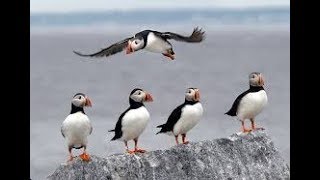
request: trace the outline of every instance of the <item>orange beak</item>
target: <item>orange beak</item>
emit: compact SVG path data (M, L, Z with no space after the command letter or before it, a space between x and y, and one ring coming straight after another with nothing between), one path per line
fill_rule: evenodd
M200 99L200 94L198 88L195 92L194 100L197 101L201 100Z
M146 93L145 100L147 102L152 102L153 100L152 96L150 96L152 95L146 92L144 93Z
M126 48L126 54L129 54L135 51L133 49L131 46L131 42L132 43L129 39L128 44Z
M259 85L262 86L264 85L264 77L263 79L262 74L260 74L259 77Z
M86 101L85 102L85 106L93 107L92 106L91 100L87 97L85 97Z

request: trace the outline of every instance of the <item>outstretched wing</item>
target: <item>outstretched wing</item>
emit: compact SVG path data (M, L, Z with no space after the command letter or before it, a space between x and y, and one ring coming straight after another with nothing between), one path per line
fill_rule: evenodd
M113 55L120 52L124 50L127 45L128 41L134 37L130 37L116 43L106 48L101 50L101 51L91 54L83 54L79 52L75 51L72 51L76 54L80 56L87 57L102 57L106 56L107 57L111 55Z
M203 41L205 37L204 35L205 31L203 31L197 27L195 27L191 35L187 37L188 36L183 36L175 33L169 32L162 32L160 36L165 39L173 39L179 41L187 42L192 43L197 43Z

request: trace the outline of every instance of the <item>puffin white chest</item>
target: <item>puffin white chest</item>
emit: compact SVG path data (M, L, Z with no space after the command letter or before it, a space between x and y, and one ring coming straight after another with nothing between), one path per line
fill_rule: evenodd
M193 105L187 105L183 108L182 109L182 113L180 118L173 128L173 134L176 135L181 134L185 134L197 124L201 118L203 113L203 109L201 103L197 102L199 103L197 103Z
M81 112L76 112L78 113L71 114L66 118L62 125L62 132L67 140L68 145L79 146L88 144L87 143L87 137L90 133L91 131L91 124L89 119L87 115L86 115Z
M267 104L267 100L268 101L266 92L263 90L259 90L261 91L249 93L244 96L240 102L239 105L237 112L237 117L241 119L241 120L253 118L259 114Z
M169 49L172 47L168 42L157 36L152 32L150 32L147 37L147 43L145 49L151 52L161 53L165 53Z
M136 109L133 109L129 110L124 116L122 120L122 137L119 139L127 141L130 140L131 140L140 136L140 135L144 130L145 129L150 118L150 115L146 108L143 106L140 107Z

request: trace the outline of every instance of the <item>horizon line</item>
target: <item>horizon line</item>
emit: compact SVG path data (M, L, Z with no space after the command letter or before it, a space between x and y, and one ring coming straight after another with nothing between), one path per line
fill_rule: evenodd
M271 8L277 9L275 8L282 9L289 9L290 11L290 5L267 5L269 6L261 5L257 5L255 6L248 6L244 7L240 6L221 6L201 7L183 7L177 8L179 7L159 8L155 8L157 7L151 8L119 8L109 9L97 8L83 9L63 10L32 11L30 8L30 15L35 14L62 14L83 13L91 13L112 12L132 12L141 10L146 11L155 11L153 10L162 11L170 11L174 10L178 11L189 10L241 10L262 9L273 9Z

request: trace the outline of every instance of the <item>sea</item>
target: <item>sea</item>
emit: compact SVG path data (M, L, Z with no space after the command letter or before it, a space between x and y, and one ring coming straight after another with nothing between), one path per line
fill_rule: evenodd
M104 157L125 152L124 142L110 140L114 135L107 130L113 129L121 113L129 106L128 99L130 91L138 86L152 94L154 101L145 105L151 116L149 124L139 139L139 146L149 151L160 149L167 149L176 144L174 138L166 135L155 135L158 130L156 126L165 122L173 109L184 102L184 91L189 87L196 87L200 89L201 102L204 109L203 119L187 134L187 139L191 142L227 137L240 131L241 124L236 118L225 115L238 95L248 89L248 75L256 70L265 76L265 87L268 97L268 105L256 118L257 125L264 127L277 148L287 163L290 164L290 7L259 7L235 9L218 8L204 9L146 9L85 12L31 13L30 18L30 129L30 173L33 180L44 179L60 165L65 163L68 157L68 149L60 131L62 122L70 112L72 96L80 91L91 98L93 106L84 110L93 124L93 133L89 136L88 153ZM188 36L196 26L207 32L203 43L187 43L171 40L177 58L172 61L160 54L143 51L139 51L129 55L122 52L107 58L84 58L76 55L71 51L75 50L85 53L92 53L133 35L142 30L148 29L164 32L173 32ZM74 150L75 155L81 154L81 150ZM128 144L133 148L133 141Z

